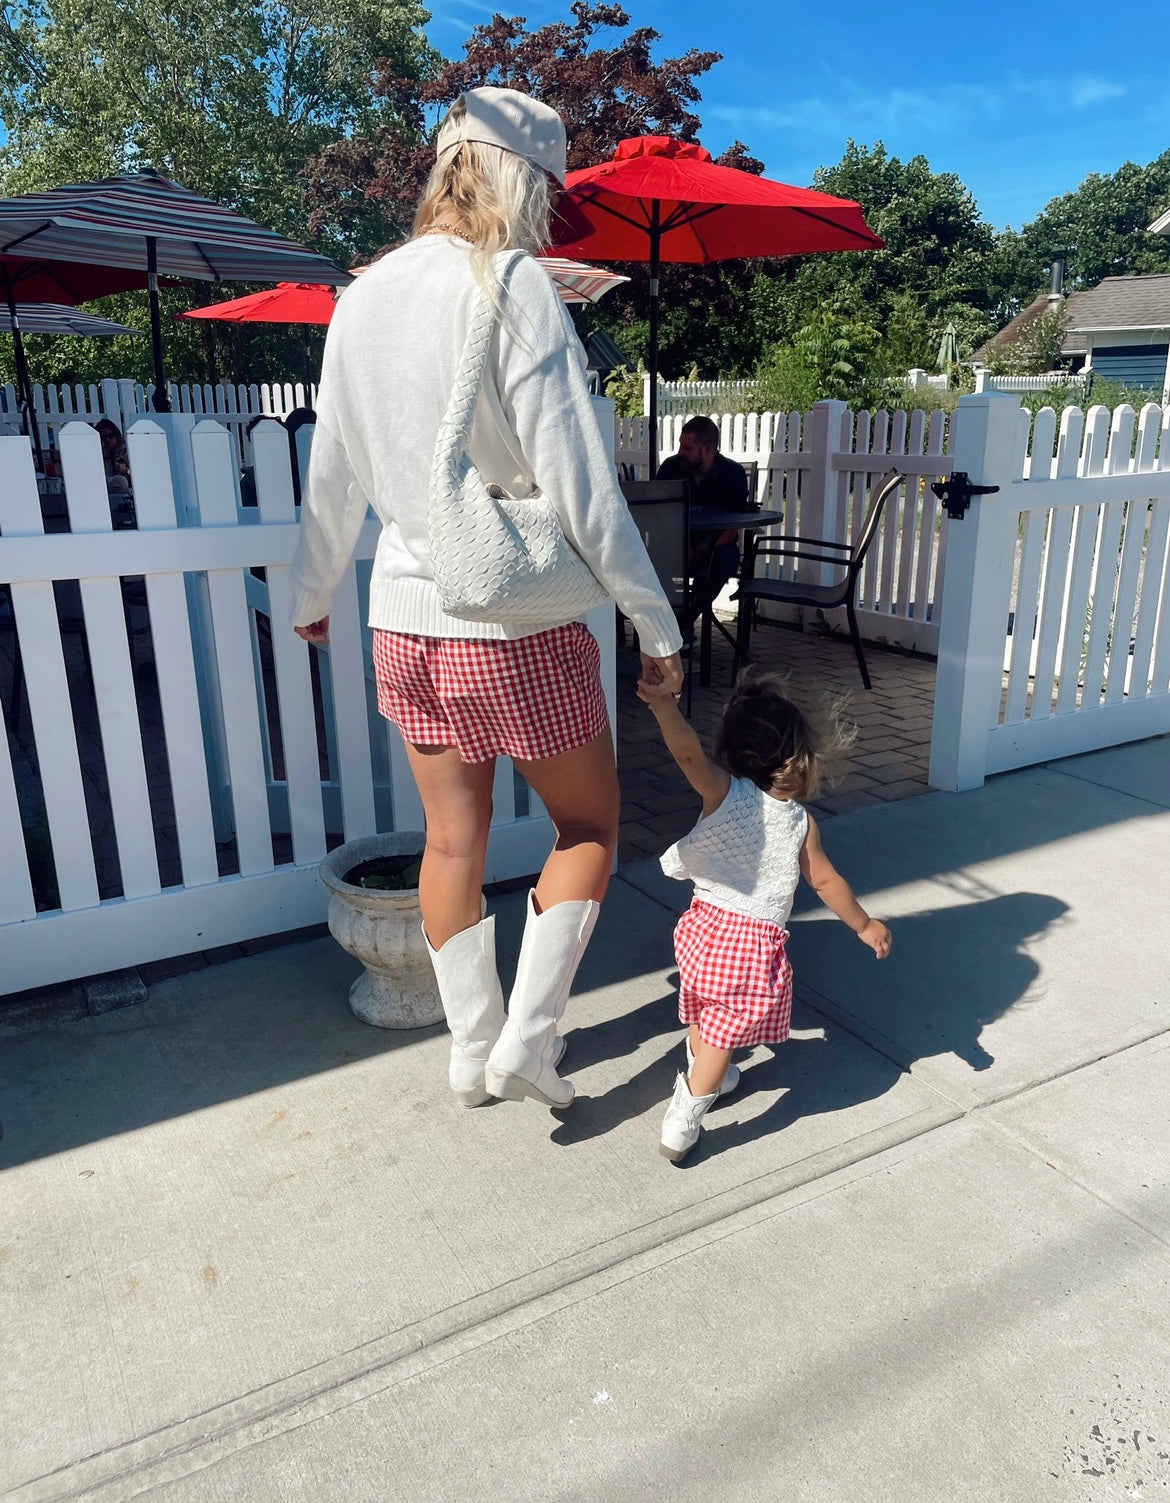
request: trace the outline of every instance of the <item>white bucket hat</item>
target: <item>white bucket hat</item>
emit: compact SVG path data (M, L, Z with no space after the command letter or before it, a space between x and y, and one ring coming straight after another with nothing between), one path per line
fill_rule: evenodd
M539 166L563 186L566 173L566 134L562 120L555 110L530 96L511 89L487 86L465 91L461 97L467 112L455 122L449 113L439 132L436 147L438 157L465 141L491 145L520 156Z

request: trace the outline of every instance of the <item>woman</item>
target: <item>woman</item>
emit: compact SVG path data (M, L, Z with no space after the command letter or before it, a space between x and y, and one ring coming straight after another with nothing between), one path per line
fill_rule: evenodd
M94 425L100 439L108 493L112 497L128 497L130 489L128 451L124 436L118 425L108 418L102 418Z
M419 882L423 923L452 1040L449 1084L468 1107L494 1096L568 1106L574 1087L555 1073L564 1046L556 1031L607 885L617 838L619 792L595 641L582 623L560 616L539 630L457 620L441 609L429 560L427 495L432 456L474 308L486 291L499 311L469 448L484 481L518 497L542 492L555 507L567 537L638 632L646 682L681 687L680 632L620 494L591 408L579 341L548 276L533 259L499 254L541 249L565 172L565 133L554 110L510 89L469 90L452 105L438 137L436 159L408 243L379 261L341 297L326 344L300 544L294 565L296 630L309 642L327 642L329 601L371 503L383 525L372 572L370 608L379 709L400 728L425 809L427 838ZM509 755L549 811L557 840L532 893L506 1023L495 961L493 918L483 918L482 888L491 815L494 760Z

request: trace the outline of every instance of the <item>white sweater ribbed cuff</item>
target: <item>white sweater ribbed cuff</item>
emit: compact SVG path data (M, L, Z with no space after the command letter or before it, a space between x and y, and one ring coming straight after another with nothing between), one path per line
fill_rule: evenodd
M667 605L660 609L643 611L631 617L638 637L639 650L652 657L663 658L680 651L682 639L676 617Z
M329 614L331 605L331 594L306 589L302 589L295 594L291 612L291 624L295 626L305 626L316 622Z

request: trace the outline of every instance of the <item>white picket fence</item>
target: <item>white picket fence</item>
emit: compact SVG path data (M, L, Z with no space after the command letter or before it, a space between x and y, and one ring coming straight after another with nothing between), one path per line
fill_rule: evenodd
M215 418L231 432L237 461L241 467L251 464L251 448L246 428L257 416L285 417L297 408L315 407L317 385L307 383L277 382L246 385L216 384L167 384L173 411ZM56 445L59 432L65 424L78 418L91 422L110 417L123 431L138 417L152 417L154 386L116 378L86 385L33 385L34 410L44 449ZM16 432L19 407L16 388L10 383L0 389L0 431Z
M753 399L757 384L749 380L728 380L659 381L657 392L657 408L659 417L674 416L686 417L695 414L718 410L727 413L743 412ZM648 374L643 377L643 412L649 412L650 378Z
M879 534L864 565L857 603L860 630L869 640L928 653L936 652L947 537L946 522L929 485L951 469L949 417L942 411L851 412L843 402L820 402L808 413L710 414L720 429L720 450L729 458L758 465L756 499L764 508L783 511L782 533L847 543L855 536L865 512L872 481L895 467L911 481L888 503ZM636 475L645 477L649 453L649 429L645 418L625 418L616 422L615 457ZM661 419L659 455L676 452L685 415ZM813 618L813 611L765 606L763 612L787 619ZM833 574L821 566L802 566L817 583ZM845 629L845 612L826 612L828 625ZM787 571L772 563L768 571L783 577Z
M994 391L1011 393L1018 392L1044 391L1051 387L1064 387L1071 397L1082 395L1091 379L1091 373L1074 373L1067 370L1049 372L1036 375L994 375L985 368L975 369L975 392Z
M999 492L975 499L965 520L949 523L947 605L942 618L930 775L932 786L954 790L979 786L988 774L1170 731L1170 407L1075 409L1043 409L1032 423L1014 395L983 393L959 401L953 467Z
M134 420L127 430L137 528L114 531L97 433L77 420L59 430L69 530L47 536L28 438L0 436L0 666L8 691L0 712L0 995L321 921L328 902L316 868L328 845L381 829L421 829L422 811L398 733L375 712L364 605L379 525L370 518L333 603L329 650L310 649L289 629L289 564L298 535L287 434L275 421L258 424L253 437L258 506L240 508L232 438L219 421ZM554 835L547 815L505 761L497 766L488 881L539 870ZM613 711L613 610L593 612Z

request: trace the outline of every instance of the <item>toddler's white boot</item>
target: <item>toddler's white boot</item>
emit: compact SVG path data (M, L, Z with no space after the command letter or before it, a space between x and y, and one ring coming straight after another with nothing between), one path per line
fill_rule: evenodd
M738 1067L733 1063L729 1061L723 1080L716 1095L720 1098L728 1095L736 1089L740 1083L741 1073ZM695 1058L692 1052L688 1035L686 1041L686 1055L688 1071L688 1077L694 1066Z
M717 1093L697 1097L692 1095L687 1084L687 1077L680 1072L676 1080L674 1095L665 1115L660 1139L660 1153L673 1162L680 1162L697 1143L701 1132L701 1119L717 1098Z
M434 950L423 931L452 1039L449 1066L449 1084L464 1107L480 1106L490 1099L485 1084L485 1064L504 1024L503 996L495 961L495 915L451 937L438 951Z
M490 1055L485 1074L486 1088L493 1096L517 1101L531 1096L553 1107L565 1107L573 1101L574 1087L556 1074L556 1066L564 1047L555 1030L566 1006L573 979L597 921L601 905L591 900L561 902L537 914L534 905L534 892L529 893L526 923L505 1025Z

